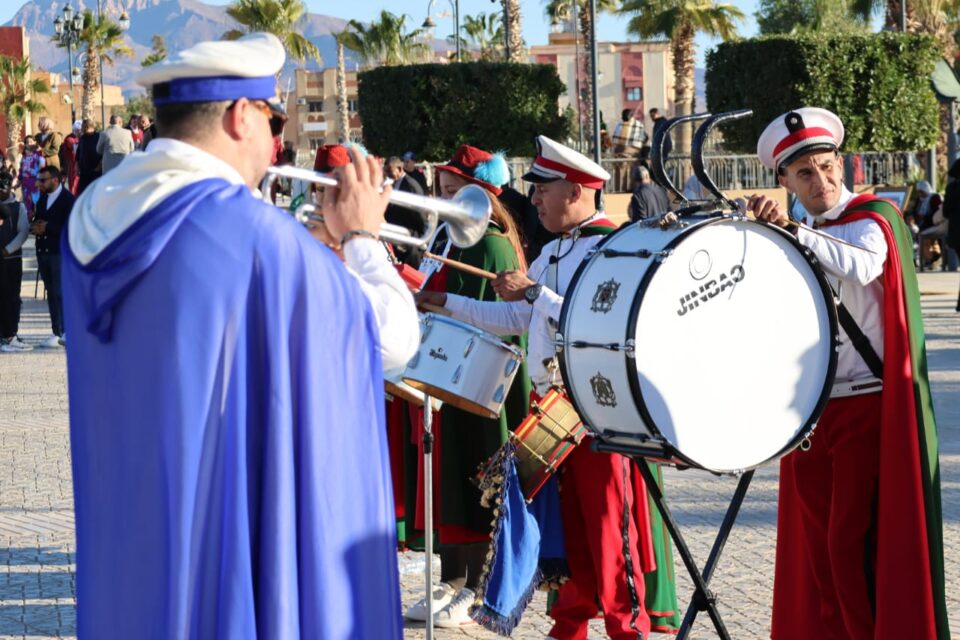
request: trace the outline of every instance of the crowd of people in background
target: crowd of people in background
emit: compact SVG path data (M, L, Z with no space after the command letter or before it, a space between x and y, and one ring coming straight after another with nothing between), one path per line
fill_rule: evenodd
M134 150L143 150L158 133L149 116L133 114L125 124L122 115L111 115L109 127L101 131L93 120L77 120L65 135L59 131L51 118L41 116L37 122L37 133L24 136L18 160L0 151L0 287L0 353L31 351L34 347L18 338L23 270L22 247L31 235L35 236L39 278L43 283L50 315L51 335L38 344L45 348L60 348L65 344L60 277L60 234L76 198L97 179L114 168Z

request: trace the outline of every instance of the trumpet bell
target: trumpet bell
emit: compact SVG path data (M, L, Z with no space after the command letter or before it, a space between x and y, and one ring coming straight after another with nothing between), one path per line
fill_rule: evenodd
M486 232L491 214L492 207L486 190L478 185L469 184L461 188L455 195L452 201L463 209L464 214L457 216L456 224L447 224L447 230L452 243L459 248L466 248L477 244Z

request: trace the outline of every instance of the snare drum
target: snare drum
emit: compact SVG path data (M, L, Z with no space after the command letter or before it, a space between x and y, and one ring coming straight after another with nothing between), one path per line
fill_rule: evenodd
M519 348L502 340L498 337L465 323L433 313L424 313L420 318L421 344L418 352L408 364L403 375L403 381L412 387L459 408L489 418L497 418L523 357Z
M405 383L402 378L403 370L385 372L385 394L388 401L395 399L406 401L418 407L423 407L424 403L425 394L421 391L414 388ZM442 401L437 398L431 398L431 405L435 411L439 411L442 405Z
M663 448L664 458L722 473L749 469L787 453L810 433L829 396L836 365L837 323L831 291L812 254L788 233L770 225L724 216L681 219L681 224L665 229L640 223L628 226L605 238L581 264L565 296L557 337L563 378L572 403L592 431L602 436L623 436L645 447Z
M515 446L517 472L525 498L529 502L556 471L588 432L569 400L559 390L551 389L540 401L533 404L533 410L510 437Z

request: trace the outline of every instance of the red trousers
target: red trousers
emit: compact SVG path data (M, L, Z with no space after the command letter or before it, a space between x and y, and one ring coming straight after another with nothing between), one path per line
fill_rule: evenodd
M799 548L787 549L778 543L777 554L803 554L819 599L821 637L849 640L868 640L875 636L871 577L874 573L876 532L874 528L879 468L880 394L868 394L830 400L818 424L809 451L795 451L783 459L781 469L781 492L790 491L792 496L781 495L781 508L792 504L795 514L780 513L778 528L787 522L798 523L800 531L794 531ZM781 564L778 558L778 574L775 581L774 620L781 616L786 624L774 624L774 638L792 638L797 625L789 624L790 616L804 616L796 606L799 597L796 580L780 573Z
M607 633L614 640L635 640L639 637L648 638L650 631L650 620L644 606L645 586L640 564L637 525L632 513L627 516L631 554L631 569L639 609L634 620L633 604L628 589L622 530L625 494L632 508L637 500L646 500L646 495L634 495L632 474L636 473L628 459L622 456L591 451L588 438L569 456L564 464L560 481L560 498L567 555L571 579L563 585L550 612L556 622L549 636L558 640L586 640L589 621L597 615L599 602Z

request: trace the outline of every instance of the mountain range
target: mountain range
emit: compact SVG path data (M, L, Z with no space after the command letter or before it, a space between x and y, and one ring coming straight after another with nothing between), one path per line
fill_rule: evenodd
M238 27L226 13L226 7L206 4L197 0L103 0L103 11L115 20L119 18L125 5L131 24L126 38L134 53L132 58L117 58L113 65L104 65L104 76L107 83L120 85L125 93L141 91L132 78L141 68L140 61L151 52L153 35L164 36L168 50L179 50L204 40L218 39L227 31ZM31 61L38 67L64 74L68 71L67 52L56 45L50 39L54 32L53 22L62 11L64 4L62 0L29 0L14 16L6 26L23 26L30 40L29 45ZM307 67L315 69L336 64L336 46L332 34L344 30L348 20L324 15L308 14L301 24L301 32L318 47L322 56L322 65L313 60ZM95 0L73 0L73 8L97 10ZM359 59L348 49L346 56L348 69L359 65ZM288 63L290 69L297 65Z
M132 58L117 58L113 65L104 66L104 76L107 83L120 85L126 94L141 93L142 89L132 79L141 68L140 61L151 52L153 35L161 35L165 40L168 50L179 50L204 40L218 39L226 32L238 26L227 14L225 6L206 4L197 0L102 0L105 14L117 20L125 8L129 15L131 24L126 38L133 51ZM62 11L64 0L29 0L5 26L23 26L28 36L31 61L38 67L66 75L68 71L67 52L50 41L54 31L53 22ZM305 66L311 69L333 66L336 62L336 44L332 34L344 30L348 20L331 16L308 13L302 22L301 31L321 52L322 62L312 61ZM703 70L697 69L696 85L698 107L705 108ZM74 8L97 10L96 0L71 0ZM348 49L345 53L348 70L359 66L359 58ZM440 52L448 51L452 48L445 40L435 39L431 43L434 50ZM289 63L283 73L289 77L298 64ZM286 80L281 80L281 89L287 85Z

